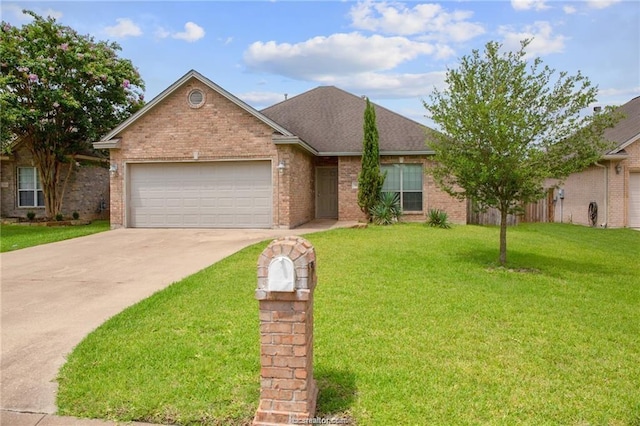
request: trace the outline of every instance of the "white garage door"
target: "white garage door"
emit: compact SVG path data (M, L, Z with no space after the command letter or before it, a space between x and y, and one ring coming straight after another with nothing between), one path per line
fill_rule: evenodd
M133 164L129 166L129 216L128 223L130 227L193 228L270 228L272 224L272 202L271 163L267 161L245 161L239 162L185 163L163 163Z
M640 228L640 173L630 173L629 176L629 227L636 228Z

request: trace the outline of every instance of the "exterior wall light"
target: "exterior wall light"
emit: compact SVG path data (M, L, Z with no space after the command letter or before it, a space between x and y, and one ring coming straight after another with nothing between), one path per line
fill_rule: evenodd
M285 161L283 160L281 160L278 165L277 168L280 172L283 172L286 167Z
M620 174L622 170L622 167L620 162L618 162L615 167L616 174Z

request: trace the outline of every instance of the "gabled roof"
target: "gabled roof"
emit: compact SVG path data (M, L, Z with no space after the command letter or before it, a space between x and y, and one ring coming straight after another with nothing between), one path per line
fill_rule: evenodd
M178 80L158 95L138 111L106 135L101 140L100 145L105 145L105 142L110 141L163 100L174 92L185 83L191 79L195 78L233 103L269 126L276 132L284 136L292 137L294 135L284 128L239 99L196 71L191 70Z
M606 139L617 143L616 148L609 152L615 154L620 153L628 146L634 142L640 140L640 96L637 96L625 104L617 108L617 111L625 115L615 126L605 131L604 136Z
M367 99L349 93L333 86L321 86L301 94L262 110L262 114L281 125L319 152L318 155L361 155L362 151L364 111ZM426 145L428 133L434 130L378 105L374 104L379 135L380 155L425 154L434 154Z

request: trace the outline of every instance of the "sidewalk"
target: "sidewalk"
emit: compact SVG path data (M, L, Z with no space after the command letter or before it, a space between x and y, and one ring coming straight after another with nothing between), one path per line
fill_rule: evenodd
M0 425L5 426L126 426L157 426L149 423L131 422L115 422L92 419L85 419L63 416L58 416L50 414L45 414L23 413L4 410L0 410Z

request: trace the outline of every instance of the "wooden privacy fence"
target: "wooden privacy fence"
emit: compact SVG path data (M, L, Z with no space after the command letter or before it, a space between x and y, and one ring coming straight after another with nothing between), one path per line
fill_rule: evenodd
M523 206L524 210L523 214L517 215L507 215L507 225L516 225L519 223L529 223L552 222L554 221L553 189L549 189L546 197L535 203L530 203ZM472 201L468 199L467 206L467 223L479 225L500 225L500 213L496 208L491 208L484 212L480 212L474 211L474 205Z

